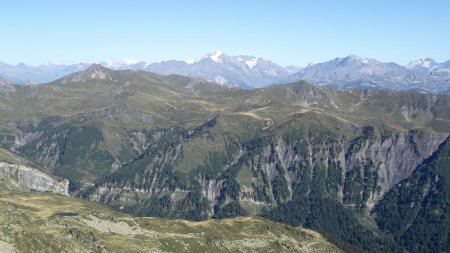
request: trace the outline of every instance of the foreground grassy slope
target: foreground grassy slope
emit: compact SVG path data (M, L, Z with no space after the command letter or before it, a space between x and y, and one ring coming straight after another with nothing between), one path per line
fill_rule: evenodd
M101 205L81 200L45 193L17 193L0 191L0 247L3 252L263 252L341 252L338 248L328 242L319 234L311 230L291 227L277 223L257 218L245 217L218 221L214 220L199 222L193 222L155 218L136 218L112 211ZM81 215L74 217L53 216L57 212L75 212Z
M31 163L31 162L19 156L18 156L7 150L0 148L0 161L1 161L14 164L25 165L30 165Z

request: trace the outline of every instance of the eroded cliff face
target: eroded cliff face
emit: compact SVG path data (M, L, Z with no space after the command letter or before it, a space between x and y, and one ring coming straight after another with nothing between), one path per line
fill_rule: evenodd
M323 142L314 142L315 137L285 141L280 138L249 157L243 163L250 168L252 177L246 181L251 183L240 188L240 201L259 203L264 202L268 205L286 202L299 195L307 195L314 191L318 191L329 196L333 196L346 205L372 208L374 204L382 198L385 193L402 180L410 176L425 158L429 157L447 137L447 135L425 133L416 131L406 131L389 135L376 137L374 133L369 131L356 138L345 140L334 139L330 136L326 136Z
M395 131L370 127L363 127L355 130L354 134L346 136L326 129L319 131L315 130L289 129L268 137L262 137L239 143L235 141L226 144L223 152L210 152L207 159L187 171L182 172L177 169L177 165L185 159L189 159L187 149L182 140L207 136L213 139L208 131L202 129L193 134L173 130L154 133L132 133L130 144L139 155L137 159L128 163L109 176L99 179L94 186L83 193L83 197L94 201L103 202L132 213L189 218L194 209L200 213L194 219L213 217L223 213L225 217L245 213L259 213L262 207L270 208L310 194L318 194L336 199L344 205L371 209L393 187L408 176L447 139L448 135L419 131Z
M69 185L69 181L67 179L61 180L50 176L42 172L37 169L21 165L8 163L4 162L0 162L0 178L3 182L3 186L8 189L12 189L17 188L28 191L51 192L63 195L68 196Z
M417 131L404 131L397 135L387 136L381 139L370 138L359 144L359 150L348 150L354 148L353 142L347 143L347 150L345 162L345 171L347 172L353 169L358 161L369 161L375 166L378 179L376 186L379 192L371 192L366 204L370 208L387 192L394 186L404 179L410 176L413 171L420 165L422 161L428 157L436 150L439 145L445 141L448 135L444 134L429 134Z

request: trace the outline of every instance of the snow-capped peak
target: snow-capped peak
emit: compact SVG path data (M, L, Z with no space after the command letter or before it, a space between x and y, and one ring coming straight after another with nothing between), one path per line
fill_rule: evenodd
M377 60L369 58L362 57L355 55L350 55L342 59L345 60L350 60L358 62L365 64L374 63L380 63Z
M135 59L124 58L124 59L118 61L110 60L106 62L102 62L101 65L103 65L109 68L115 69L119 69L125 67L123 66L133 65L139 63L139 61Z
M122 64L118 62L111 60L110 60L106 62L103 62L100 64L108 68L115 69L119 68Z
M427 69L431 69L436 63L434 59L428 58L421 58L421 59L413 61L406 65L406 68L411 69L419 67Z
M255 58L245 61L246 65L250 68L252 68L256 66L258 64L259 58Z
M125 58L124 60L123 58L123 61L126 65L130 65L138 63L139 61L135 59L129 59Z
M191 59L184 61L188 64L193 64L199 61L197 60L199 59Z
M215 52L208 54L203 58L208 58L214 61L215 62L220 63L223 61L220 58L221 55L223 55L223 52L221 51L215 51Z

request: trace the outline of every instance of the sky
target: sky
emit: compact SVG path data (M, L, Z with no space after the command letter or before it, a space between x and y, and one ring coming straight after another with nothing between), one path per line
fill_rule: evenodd
M136 0L119 1L111 0L44 0L36 1L14 0L1 0L0 17L0 61L12 64L23 62L29 64L92 62L127 59L152 62L172 59L187 60L200 57L209 52L220 50L229 55L251 55L264 58L284 66L290 65L303 66L353 54L377 59L384 62L396 62L403 65L410 61L429 56L440 62L450 60L450 1L378 0L293 1L257 0L177 0L142 1Z

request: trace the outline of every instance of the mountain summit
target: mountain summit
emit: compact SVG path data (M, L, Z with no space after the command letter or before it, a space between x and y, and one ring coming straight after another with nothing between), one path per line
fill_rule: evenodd
M206 54L202 58L185 61L180 61L172 60L149 64L143 70L165 75L172 74L176 74L196 77L215 82L225 86L235 87L254 88L266 86L287 78L292 72L292 68L288 69L282 67L270 61L257 57L245 55L238 55L234 56L228 55L221 51L217 51Z
M202 58L205 59L209 59L217 63L221 63L222 61L221 56L225 54L222 51L218 50L212 53L207 54Z
M325 62L308 66L297 73L291 76L291 80L307 80L321 85L324 84L333 84L345 82L351 82L363 80L377 80L383 78L389 78L394 73L401 75L404 75L405 69L399 65L392 63L382 63L374 59L366 58L354 55L350 55L343 58L338 58Z
M94 79L101 80L101 79L106 80L112 80L111 73L111 69L106 68L99 64L92 64L89 68L83 71L76 72L67 76L63 78L62 83L77 82L81 82Z
M372 64L380 64L380 62L376 60L371 58L361 57L357 55L349 55L349 56L342 58L335 58L341 60L338 62L350 64L352 63L357 64L363 64L367 65Z
M411 69L416 70L423 72L427 72L437 65L436 61L434 59L430 58L421 58L423 59L416 60L411 62L405 66L407 69Z

